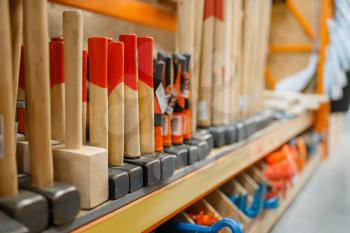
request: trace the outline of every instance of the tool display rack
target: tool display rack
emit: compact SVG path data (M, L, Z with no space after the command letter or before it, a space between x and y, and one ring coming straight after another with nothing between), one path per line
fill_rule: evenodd
M328 153L328 143L327 136L329 103L321 105L320 109L314 113L308 112L301 115L294 119L274 123L263 130L256 133L249 139L239 143L213 150L206 160L197 163L193 166L184 168L176 173L173 177L163 183L143 189L116 201L109 201L91 211L81 211L75 221L67 225L49 229L45 232L110 232L114 231L123 232L150 232L202 198L239 173L261 159L266 155L302 132L314 126L318 132L325 136L325 140L321 145L324 158ZM163 10L152 4L136 0L123 0L119 1L105 0L47 0L51 2L66 5L125 20L135 23L174 32L176 31L176 17L175 13ZM309 162L296 184L277 210L266 212L253 221L245 232L267 232L282 214L308 180L317 169L321 161L320 155L316 157ZM325 49L328 42L326 20L332 16L332 0L322 0L320 27L320 49L321 61L323 61ZM317 79L317 93L322 93L322 71L323 62L321 62Z

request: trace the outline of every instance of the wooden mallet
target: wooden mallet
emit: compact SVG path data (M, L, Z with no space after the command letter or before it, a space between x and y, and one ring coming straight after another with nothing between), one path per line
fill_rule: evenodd
M15 121L14 108L15 108L13 95L12 70L11 40L10 27L9 8L7 0L0 0L0 55L3 60L0 64L0 91L2 95L0 99L0 209L7 214L0 212L0 230L4 229L8 230L10 229L16 232L22 232L26 229L20 225L11 225L15 222L10 219L12 218L24 225L29 230L33 232L38 232L43 230L46 226L48 222L49 213L47 201L44 197L27 191L19 191L18 188L15 147Z
M49 71L48 33L47 16L47 4L45 0L28 0L24 2L24 36L26 83L26 93L28 120L28 135L31 158L31 182L27 181L19 185L24 188L40 194L46 197L50 207L50 213L51 222L56 225L64 224L73 220L78 213L80 208L80 197L79 192L74 186L64 183L58 182L54 182L54 175L53 162L50 137L51 137L50 118ZM64 172L69 174L68 166L64 166Z
M66 110L65 147L57 148L53 149L54 157L55 178L60 181L68 182L74 184L80 192L81 196L81 207L85 209L90 209L100 204L108 199L108 174L107 170L108 162L107 151L103 148L82 145L82 58L83 18L80 11L67 11L63 13L63 26L65 46L64 64L66 89L65 98Z

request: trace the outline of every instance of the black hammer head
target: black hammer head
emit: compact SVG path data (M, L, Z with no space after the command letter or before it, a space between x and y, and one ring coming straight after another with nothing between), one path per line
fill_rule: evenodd
M39 232L45 229L48 223L49 219L49 208L47 200L42 196L35 193L20 190L16 196L8 197L4 197L0 198L0 209L4 212L9 216L25 226L31 232ZM0 225L2 225L1 220Z

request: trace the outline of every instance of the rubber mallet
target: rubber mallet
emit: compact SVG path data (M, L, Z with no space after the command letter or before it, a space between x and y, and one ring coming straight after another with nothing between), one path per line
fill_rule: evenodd
M0 55L3 60L0 64L0 91L2 94L0 100L0 210L6 213L6 215L1 213L0 218L0 229L11 229L15 231L23 231L23 226L17 225L12 225L9 216L27 227L30 231L35 232L41 231L47 226L49 215L49 211L47 202L45 198L39 195L26 191L18 191L18 185L16 164L15 131L15 127L14 123L15 117L15 108L13 95L12 70L11 37L10 29L9 6L7 0L0 0Z
M47 15L47 4L45 0L26 0L24 3L24 37L26 81L26 93L28 120L28 135L31 158L31 166L32 170L31 177L31 182L24 182L20 184L21 187L43 195L48 200L50 208L50 216L52 224L59 225L67 223L73 220L78 213L80 208L80 196L78 190L73 186L69 184L58 182L54 182L53 162L50 139L51 135L50 120L49 68L48 34ZM64 166L64 172L68 172L67 166Z
M92 146L83 146L82 141L82 61L83 18L80 11L67 11L63 13L63 30L65 47L64 52L65 95L66 114L65 133L65 146L57 147L53 148L54 159L55 177L57 180L71 183L77 187L81 196L81 208L86 209L92 208L102 203L108 199L108 174L107 170L108 162L107 153L106 149Z
M205 159L208 155L210 151L207 143L206 140L202 140L194 139L190 136L192 136L192 122L191 116L190 99L192 96L191 88L190 87L191 83L190 81L191 77L190 68L191 55L186 53L182 55L185 57L186 61L185 71L184 76L184 86L188 89L184 91L182 91L186 93L185 98L185 103L183 111L183 134L184 144L191 145L198 147L199 153L199 160L201 160Z
M161 119L163 111L165 110L167 105L166 100L165 92L162 83L162 79L165 66L163 62L155 60L153 60L153 64L154 68L153 73L153 80L154 102L154 141L155 147L154 149L155 153L149 154L145 156L159 159L161 164L161 179L163 180L167 179L172 176L175 171L176 167L176 162L177 158L176 155L164 153L164 149L163 144Z
M187 156L188 157L187 164L189 165L193 164L199 160L199 152L198 147L193 145L183 144L184 126L183 114L184 116L183 110L185 106L185 96L189 95L187 94L189 86L185 86L185 80L186 58L179 54L174 54L173 56L174 78L173 82L174 88L177 94L177 99L174 108L174 110L171 116L171 122L172 142L174 146L180 148L184 148L188 151Z
M110 41L108 45L108 119L109 117L108 126L108 141L109 147L108 151L109 159L109 199L117 199L131 192L135 191L143 186L143 171L141 167L130 164L124 163L124 117L119 117L124 115L124 45L122 42Z
M126 86L125 91L125 96L131 106L125 105L126 112L125 115L125 136L126 134L125 143L127 149L135 142L135 146L139 145L138 154L131 154L129 148L125 152L125 161L132 164L142 166L144 177L144 185L146 186L158 183L160 179L161 167L159 160L144 156L154 152L154 121L153 78L152 80L153 72L153 38L148 37L136 38L136 35L121 35L120 40L124 42L125 50L125 82ZM130 122L131 118L137 121L135 122ZM131 116L138 113L138 116ZM137 56L137 66L136 63L136 54ZM129 127L133 125L133 129ZM138 139L134 140L136 136Z
M177 156L176 168L179 169L187 165L188 163L188 152L185 148L173 147L171 137L171 115L173 111L173 108L176 102L176 93L173 87L173 84L171 76L171 57L165 53L159 52L157 56L157 60L164 62L165 66L165 72L163 72L162 83L164 90L165 88L166 100L166 108L161 118L163 146L166 153L173 154Z

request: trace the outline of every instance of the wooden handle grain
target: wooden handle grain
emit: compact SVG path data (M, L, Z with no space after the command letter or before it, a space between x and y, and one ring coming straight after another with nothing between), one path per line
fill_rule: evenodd
M108 100L108 119L109 117L108 126L108 142L109 146L108 150L109 160L109 164L117 166L123 164L124 156L124 47L123 43L119 42L110 42L108 46L108 94L109 92Z
M14 100L16 100L18 87L19 72L20 60L21 49L22 37L23 13L23 0L11 0L10 2L9 0L10 6L11 28L12 50L12 55L13 63L12 61L13 79L13 90Z
M107 78L107 66L108 62L107 58L108 52L108 39L103 37L95 37L93 38L89 38L88 42L89 50L89 72L90 76L89 99L89 121L90 139L90 143L92 146L101 147L107 149L108 147L108 101Z
M88 53L86 49L83 49L82 54L82 135L83 145L86 145L87 131L87 77L88 57Z
M60 142L64 144L65 132L65 96L64 73L64 44L63 39L59 41L55 38L49 43L50 55L50 82L51 90L50 94L51 98L51 123L52 139Z
M212 112L211 111L212 89L213 60L214 42L215 18L214 16L215 12L215 0L206 0L204 8L204 15L202 47L201 62L201 77L199 89L198 114L198 124L203 127L208 127L210 124Z
M154 103L153 80L153 37L142 37L137 39L138 51L138 75L139 79L138 86L139 113L140 125L140 146L141 154L153 153L155 149L154 134Z
M65 44L64 63L64 68L66 92L65 96L66 112L66 122L65 143L67 148L74 149L78 149L82 147L82 79L81 81L82 73L82 49L83 27L83 18L80 11L67 11L63 13L63 31Z
M137 40L136 35L132 34L128 35L120 35L119 40L124 43L124 77L125 87L124 91L125 97L124 101L125 107L125 116L124 121L125 125L124 130L124 146L125 156L132 157L137 157L141 155L140 146L139 119L138 86L137 65L136 67Z
M0 197L12 196L17 194L17 170L16 165L15 142L14 110L14 105L12 75L11 37L10 28L9 8L7 0L0 0L0 56L2 60L0 63L0 91L1 95L0 102Z
M213 92L211 105L212 119L211 121L212 125L220 125L229 123L229 93L230 89L229 82L229 75L228 75L230 71L226 63L227 58L227 54L230 54L230 49L226 47L229 47L230 30L228 30L230 21L230 14L228 6L228 1L222 0L215 0L215 22L214 51L213 76Z
M47 5L46 0L26 0L24 3L24 37L26 81L26 98L28 122L28 135L31 157L32 181L34 186L42 187L51 186L53 183L53 169L51 145L50 139L51 135L50 120L50 104L49 81L49 63L48 40Z

